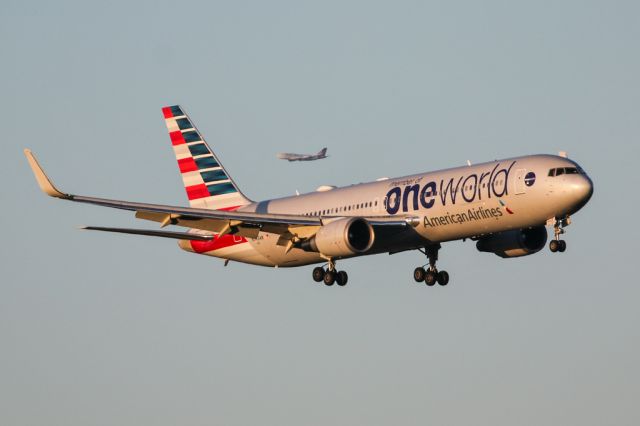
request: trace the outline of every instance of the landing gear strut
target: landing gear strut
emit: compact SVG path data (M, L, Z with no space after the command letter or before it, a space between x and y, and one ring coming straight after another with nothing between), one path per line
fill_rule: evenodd
M556 219L554 226L554 239L549 242L549 248L551 252L564 252L567 246L566 242L559 237L566 232L564 229L565 227L570 225L571 221L569 216L564 217L566 218L560 219Z
M417 267L414 271L414 280L417 282L422 282L424 281L427 286L432 286L437 283L445 287L449 282L449 275L445 270L439 271L436 267L436 262L438 259L438 252L441 247L440 244L425 247L424 251L420 250L423 253L429 258L428 267Z
M348 279L348 275L346 271L337 271L335 264L333 260L329 259L326 271L323 267L317 267L313 269L312 273L312 277L314 281L319 282L323 282L327 286L332 286L335 282L340 286L346 286Z

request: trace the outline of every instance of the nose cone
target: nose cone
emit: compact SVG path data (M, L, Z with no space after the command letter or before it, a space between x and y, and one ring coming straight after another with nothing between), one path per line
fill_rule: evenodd
M591 179L587 176L583 175L583 179L578 185L577 191L579 195L585 204L589 201L593 194L593 183Z
M589 177L585 175L581 175L578 179L573 180L570 184L569 192L571 195L572 201L576 204L572 210L575 212L582 208L589 201L593 194L593 183Z

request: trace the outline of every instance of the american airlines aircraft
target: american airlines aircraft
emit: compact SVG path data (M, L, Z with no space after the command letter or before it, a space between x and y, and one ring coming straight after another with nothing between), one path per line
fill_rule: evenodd
M338 271L336 261L356 256L417 250L423 252L429 262L414 269L413 279L431 286L437 283L443 286L449 282L449 273L436 267L441 243L462 239L476 240L477 250L508 258L529 255L540 251L547 242L547 226L553 227L553 238L548 246L552 252L565 252L566 242L560 238L571 221L570 217L588 202L593 192L592 181L578 164L562 156L548 155L531 155L359 184L339 188L324 186L312 193L257 202L251 201L241 191L180 106L163 107L164 117L190 205L186 207L131 202L69 194L58 190L45 173L30 150L24 151L41 189L49 196L77 202L133 211L137 218L159 223L162 229L171 224L189 229L180 232L161 229L135 229L91 226L85 229L178 239L178 246L187 251L233 261L272 267L289 267L326 263L313 269L312 278L329 286L347 284L348 276L344 270Z
M303 154L285 153L281 153L277 154L277 158L286 160L290 161L310 161L327 158L326 151L327 153L327 148L325 147L316 154Z

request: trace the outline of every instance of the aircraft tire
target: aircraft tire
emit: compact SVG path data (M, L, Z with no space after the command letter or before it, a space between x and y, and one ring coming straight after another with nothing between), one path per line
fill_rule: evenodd
M561 253L566 251L566 247L567 247L566 241L562 240L558 240L559 244L558 251L561 252Z
M326 271L326 273L324 275L323 280L324 284L328 286L332 286L335 283L336 279L336 272L332 271Z
M431 271L427 271L425 275L425 284L428 286L434 286L437 280L437 276L435 272Z
M340 286L344 286L347 284L348 280L348 275L346 271L338 271L336 275L336 283Z
M437 275L437 280L438 284L442 286L446 286L449 282L449 276L448 272L444 271L439 271Z
M320 282L324 280L323 279L325 274L325 270L321 267L315 267L312 272L312 276L314 281L316 282Z
M549 247L550 251L554 253L558 251L559 249L560 243L559 245L559 240L553 240L549 243Z
M424 268L422 267L418 267L414 269L413 277L416 282L420 282L424 281L426 276L426 272Z

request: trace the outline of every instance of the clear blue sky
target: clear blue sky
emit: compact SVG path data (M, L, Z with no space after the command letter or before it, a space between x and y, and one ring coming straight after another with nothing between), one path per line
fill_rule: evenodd
M418 425L639 425L640 323L637 263L638 162L640 133L640 5L635 1L445 2L401 1L237 2L1 2L0 11L2 161L0 279L0 425L36 425ZM511 261L476 251L473 243L451 242L441 252L440 265L452 274L448 288L427 288L412 282L412 269L424 260L418 252L343 261L351 280L346 288L329 288L310 282L310 267L282 270L254 267L181 252L172 241L77 231L75 225L145 226L128 213L52 200L39 193L21 150L29 146L61 187L74 193L161 203L187 204L159 108L175 102L183 105L247 195L256 200L311 190L322 184L340 185L523 154L566 151L588 171L595 183L595 196L567 230L568 251L562 256L547 252ZM274 158L278 151L313 152L327 145L331 158L308 164L290 164Z

